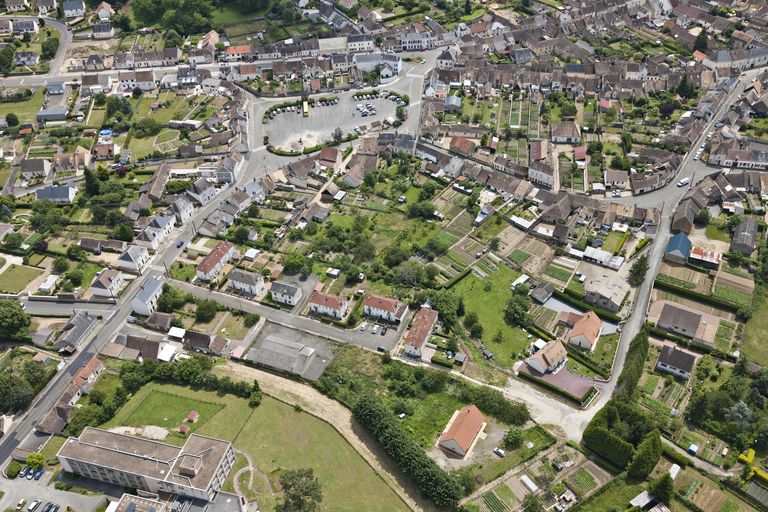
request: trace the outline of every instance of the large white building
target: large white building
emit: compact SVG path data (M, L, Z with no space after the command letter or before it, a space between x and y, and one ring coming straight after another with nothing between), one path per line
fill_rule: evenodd
M163 290L164 281L161 277L151 276L144 284L131 301L131 305L134 312L140 315L148 316L156 310L157 306L157 302Z
M301 298L302 294L301 288L299 287L283 281L276 281L272 283L270 290L272 300L278 303L291 306L295 306Z
M216 278L224 266L234 257L235 251L235 247L231 242L225 241L220 241L214 248L198 265L196 270L198 279L205 281L210 281Z
M136 273L140 273L149 261L150 258L148 250L144 247L136 245L131 245L118 257L117 266L124 270Z
M194 434L190 435L182 447L90 427L86 427L78 438L69 438L59 450L57 457L65 471L103 482L153 493L176 494L211 502L222 487L234 464L235 457L233 448L230 442Z
M364 315L391 323L400 323L404 318L408 310L407 305L395 299L373 295L368 295L364 302Z

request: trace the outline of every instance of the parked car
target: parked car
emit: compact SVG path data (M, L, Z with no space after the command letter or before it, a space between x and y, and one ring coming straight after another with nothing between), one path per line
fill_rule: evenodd
M30 469L29 467L25 465L25 466L22 467L18 474L18 477L24 477Z
M378 331L378 325L373 325L371 332L372 334L376 334Z
M16 506L16 510L22 510L27 501L25 498L21 498L23 499L20 499Z
M381 333L380 333L383 337L387 332L388 328L386 326L381 329Z
M367 323L365 322L360 325L360 329L361 331L365 331L367 328Z
M497 447L493 449L493 452L498 456L503 458L505 455L506 454L504 450L498 447Z
M382 353L386 352L386 348L380 345L380 346L377 347L377 351Z
M28 511L31 512L35 511L41 503L40 500L33 500L35 501L31 502L27 508Z
M40 468L34 472L34 480L38 480L41 478L45 471L44 468Z

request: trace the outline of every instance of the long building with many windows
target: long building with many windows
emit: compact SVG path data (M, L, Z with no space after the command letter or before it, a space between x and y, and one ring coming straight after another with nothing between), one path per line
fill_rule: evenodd
M57 456L64 470L89 478L113 484L155 493L163 492L211 501L223 485L234 463L235 457L233 447L229 442L195 434L190 435L182 448L159 442L125 435L87 426L78 438L69 438L58 452Z

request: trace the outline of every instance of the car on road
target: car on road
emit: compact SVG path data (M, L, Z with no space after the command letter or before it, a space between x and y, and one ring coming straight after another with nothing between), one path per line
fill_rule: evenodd
M371 332L372 334L376 334L378 331L378 325L373 325Z
M34 480L38 480L41 478L45 471L44 468L40 468L34 472Z
M690 178L688 177L681 179L677 184L678 187L682 187L688 185L690 182Z
M176 245L177 248L181 248L184 244L184 241L179 241Z

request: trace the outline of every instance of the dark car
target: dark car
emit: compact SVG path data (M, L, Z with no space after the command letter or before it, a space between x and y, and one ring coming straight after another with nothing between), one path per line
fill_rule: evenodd
M380 346L377 347L377 351L383 353L387 351L385 347L380 345Z
M179 241L176 245L177 248L181 248L184 244L184 242L183 241Z
M387 332L387 327L383 327L381 330L381 335L384 336Z
M41 478L45 471L44 468L40 468L34 472L34 480L38 480Z

